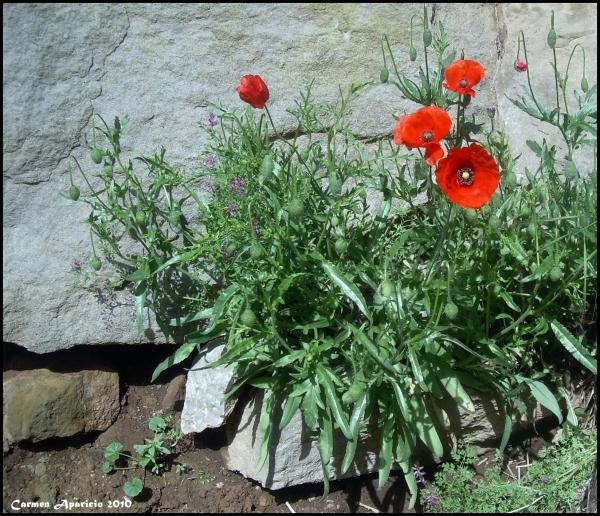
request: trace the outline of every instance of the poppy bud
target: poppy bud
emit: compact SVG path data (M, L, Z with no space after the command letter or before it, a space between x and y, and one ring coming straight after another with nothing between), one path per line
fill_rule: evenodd
M501 222L499 218L495 215L493 215L489 220L489 227L491 231L495 232L499 230L501 226Z
M299 155L300 156L300 160L304 163L306 162L309 156L309 150L310 149L306 148L302 150Z
M387 68L387 67L384 66L381 70L380 73L380 82L382 83L386 83L388 80L389 76L389 72Z
M554 28L551 28L548 34L547 38L547 42L550 48L555 48L557 37Z
M106 164L103 168L103 174L104 174L110 178L113 174L113 166L109 164Z
M431 45L432 41L432 34L429 28L425 28L423 32L423 40L425 47L427 47Z
M561 267L556 266L551 269L550 273L550 277L551 281L555 282L559 281L562 277L562 272L560 268Z
M390 298L393 294L395 290L393 283L389 280L385 279L382 283L380 287L381 296L385 298Z
M68 196L71 200L76 201L77 201L80 195L80 191L75 185L71 185L68 190Z
M537 227L535 223L533 222L532 222L528 225L527 230L528 234L532 237L536 237L535 236L537 232Z
M416 48L413 46L411 46L409 50L409 56L410 60L414 62L416 60L417 54Z
M473 223L475 223L478 219L476 211L473 209L466 209L464 213L466 218L468 222Z
M581 88L584 93L587 93L589 89L589 85L586 77L584 76L581 81Z
M102 265L101 262L97 256L95 256L90 260L89 264L91 268L95 271L96 271L100 270Z
M241 322L246 326L251 327L255 325L256 323L256 317L252 310L250 308L246 308L242 314L241 317Z
M343 403L347 405L354 402L358 401L363 393L364 390L361 384L355 382L344 394L342 398Z
M444 309L445 314L448 319L453 320L455 319L458 314L458 308L454 303L450 301L446 305Z
M265 178L269 178L272 173L274 169L274 163L272 158L270 154L267 154L263 159L260 168L261 175Z
M259 244L258 243L251 246L250 250L250 254L251 258L256 259L258 259L262 257L263 253L263 247Z
M337 239L334 245L335 250L337 254L341 255L345 252L348 246L347 242L344 239L341 238Z
M100 164L102 160L103 154L101 150L97 148L93 148L90 154L90 156L93 162L97 164Z

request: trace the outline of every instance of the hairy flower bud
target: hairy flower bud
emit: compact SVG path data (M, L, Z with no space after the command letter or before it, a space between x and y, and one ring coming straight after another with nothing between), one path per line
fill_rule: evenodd
M71 185L68 190L68 196L71 200L76 201L77 201L80 195L80 191L75 185Z
M93 148L90 154L90 156L93 162L97 164L100 164L102 160L103 154L101 150L97 148Z
M425 28L423 32L423 40L425 47L427 47L431 45L432 41L432 34L429 28Z
M415 47L413 46L411 46L409 50L409 56L410 60L414 62L416 60L417 56L417 51Z
M388 80L389 76L389 72L387 68L387 67L384 66L381 70L380 73L380 82L382 83L386 83Z
M555 48L556 44L557 36L555 31L554 28L551 28L548 34L547 38L547 42L550 48Z

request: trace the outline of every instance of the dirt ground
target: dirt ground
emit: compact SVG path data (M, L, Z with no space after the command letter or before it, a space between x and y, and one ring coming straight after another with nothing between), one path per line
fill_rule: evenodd
M163 474L157 475L146 472L144 490L130 504L122 489L123 483L134 476L140 476L140 470L120 470L107 475L101 471L105 446L113 441L121 441L127 450L153 436L147 425L153 415L167 415L162 407L169 384L179 371L173 371L157 384L149 384L148 380L155 365L168 353L151 351L144 360L140 358L141 349L125 351L120 348L118 360L121 378L121 411L115 423L106 432L53 440L38 444L24 443L3 454L3 512L165 512L248 513L252 512L275 513L307 512L320 513L421 512L419 507L408 511L408 496L402 475L392 475L383 489L378 489L376 474L331 483L330 494L322 501L322 484L309 484L273 491L261 488L257 483L225 468L219 451L225 444L224 431L218 429L184 437L176 447ZM19 507L26 502L50 504L45 507ZM186 464L187 470L182 475L176 471L175 463ZM539 448L545 439L537 438L526 445ZM514 460L518 460L523 446L513 448ZM74 502L84 503L76 508L69 508L68 504ZM428 468L428 478L433 476L433 468Z

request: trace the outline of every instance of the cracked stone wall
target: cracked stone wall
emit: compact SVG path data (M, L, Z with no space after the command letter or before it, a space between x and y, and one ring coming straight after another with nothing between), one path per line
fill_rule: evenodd
M165 342L158 329L151 325L141 337L136 334L132 296L128 291L110 292L98 289L81 289L69 265L74 258L86 262L92 253L86 228L81 222L88 214L85 204L69 202L58 195L68 189L67 160L71 155L90 166L86 143L91 137L91 117L94 110L108 120L128 114L130 118L121 146L129 157L166 147L169 161L188 170L197 167L205 133L198 123L206 121L207 111L199 106L207 99L234 106L241 104L233 90L245 72L263 75L271 90L270 105L277 125L290 129L290 115L285 112L301 89L314 79L314 92L317 99L333 100L339 83L343 86L377 77L381 66L380 37L388 34L400 69L406 72L416 69L407 57L410 17L420 12L420 4L63 4L3 4L3 246L3 339L39 353L85 344ZM441 21L458 48L482 63L488 72L471 107L477 114L492 106L508 130L515 154L523 152L519 167L534 162L525 142L538 129L550 139L557 137L548 127L530 123L504 96L519 93L525 75L514 72L517 31L524 29L534 72L544 69L544 76L533 79L542 98L551 104L553 90L548 65L551 56L545 42L551 8L556 10L558 60L564 64L576 42L587 47L588 81L596 83L596 4L567 4L430 4L432 21ZM407 112L416 107L402 98L394 86L376 84L355 104L352 121L357 135L366 140L393 134L393 112ZM570 75L580 81L581 65L577 59Z

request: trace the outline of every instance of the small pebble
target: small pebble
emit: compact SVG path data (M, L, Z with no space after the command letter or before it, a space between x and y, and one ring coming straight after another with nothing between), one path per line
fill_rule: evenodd
M215 485L216 488L219 489L223 488L224 484L223 482L217 482Z

